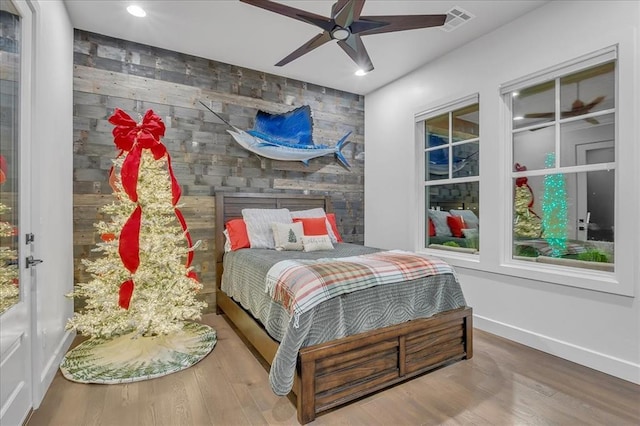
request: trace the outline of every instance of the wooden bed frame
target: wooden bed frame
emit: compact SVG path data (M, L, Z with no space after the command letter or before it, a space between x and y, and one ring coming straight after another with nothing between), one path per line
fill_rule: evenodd
M391 386L447 364L472 357L472 309L468 307L444 312L429 318L416 320L300 349L297 371L292 391L296 397L298 421L303 424L313 421L317 414ZM220 290L223 267L224 242L223 229L227 220L240 217L242 208L287 208L292 211L320 207L332 212L330 199L324 196L279 194L216 193L216 240L217 312L224 314L253 346L270 366L280 343L271 338L261 324L237 303Z

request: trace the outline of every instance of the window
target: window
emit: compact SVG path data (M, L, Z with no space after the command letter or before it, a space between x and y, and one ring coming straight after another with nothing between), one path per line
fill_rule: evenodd
M479 110L478 95L448 104L418 115L416 119L420 137L424 193L424 241L423 248L429 248L471 253L477 253L479 249Z
M616 140L616 53L613 48L512 85L501 92L510 110L512 210L512 257L517 260L530 261L610 272L614 272Z

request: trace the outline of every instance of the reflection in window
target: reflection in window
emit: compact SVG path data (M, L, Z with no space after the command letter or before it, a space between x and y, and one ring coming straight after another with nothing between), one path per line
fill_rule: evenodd
M522 82L524 88L502 93L511 108L512 136L513 234L513 257L519 260L531 260L565 266L594 269L612 272L614 268L615 202L615 78L615 56L611 54L599 63L565 75L561 69L548 81L529 86Z
M424 211L425 225L424 247L475 253L479 250L479 152L480 147L479 132L479 105L477 95L448 107L439 109L432 114L426 115L424 120L420 122L424 129L424 176L425 195Z
M0 5L0 112L1 116L0 125L0 314L18 302L20 297L18 276L18 243L17 236L18 214L18 159L20 71L20 17L10 2L3 1Z
M514 179L514 222L513 226L514 244L514 256L523 260L545 257L603 263L608 264L606 268L602 265L601 269L610 270L614 259L614 208L615 170L565 174L559 173ZM568 264L595 268L599 266L572 262Z

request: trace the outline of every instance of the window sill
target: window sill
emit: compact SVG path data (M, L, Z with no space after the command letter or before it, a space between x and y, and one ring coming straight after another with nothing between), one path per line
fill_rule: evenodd
M471 254L455 251L429 248L422 250L423 253L443 259L453 266L473 270L507 276L578 288L585 290L612 294L629 297L634 297L633 281L626 282L619 278L621 274L599 269L590 269L543 262L534 258L518 258L510 259L500 264L488 265L486 260L482 262L480 253ZM611 268L614 264L601 264L606 268ZM566 261L581 262L576 260L563 259ZM585 262L593 264L597 262Z
M441 244L430 244L429 249L441 250L470 254L476 254L476 256L478 252L477 250L472 248L462 247L449 246Z

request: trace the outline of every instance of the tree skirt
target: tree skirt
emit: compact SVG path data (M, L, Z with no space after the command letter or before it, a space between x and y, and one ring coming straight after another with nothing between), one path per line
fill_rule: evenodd
M134 333L110 339L93 338L84 342L67 353L63 359L60 369L65 378L75 382L86 383L115 384L147 380L183 370L197 363L211 351L217 342L216 332L209 326L196 323L186 323L183 329L171 334L152 337L134 337Z

